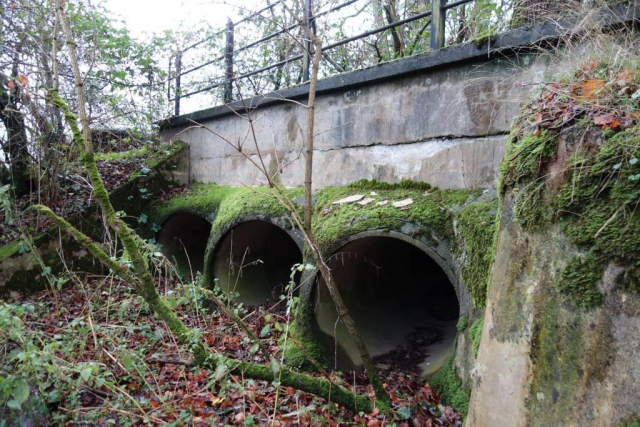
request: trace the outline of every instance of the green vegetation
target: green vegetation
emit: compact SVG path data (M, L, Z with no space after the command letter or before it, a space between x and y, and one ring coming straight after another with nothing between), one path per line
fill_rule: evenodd
M594 255L590 254L583 260L577 257L573 258L563 272L558 285L559 290L570 298L573 302L586 308L598 306L602 304L604 296L598 289L598 283L601 279L603 275L603 268Z
M457 331L462 332L468 327L469 321L467 317L465 316L461 316L458 321L456 325L456 327Z
M22 240L16 240L0 247L0 262L12 257L20 252L21 245L23 245Z
M95 155L96 161L106 161L108 162L126 159L141 157L147 157L152 151L149 145L142 146L144 147L119 152L99 153Z
M475 357L477 357L479 349L481 338L484 321L484 318L474 321L469 329L469 335L472 341L472 345Z
M620 426L621 427L640 427L640 419L636 419L631 421L621 423Z
M463 385L457 374L453 355L438 372L428 379L428 383L437 391L443 403L451 406L458 411L465 415L468 413L470 396L470 390L466 389Z
M468 255L462 268L462 275L468 291L471 296L476 307L485 307L487 294L493 262L495 257L495 225L498 199L487 202L480 202L474 203L460 210L456 216L456 229L462 241L460 245L462 251Z
M534 232L546 229L552 222L557 221L572 243L584 249L588 255L584 262L573 260L562 275L558 288L581 307L594 307L600 305L603 297L596 288L607 263L612 262L624 268L617 280L619 288L629 292L640 293L640 216L636 210L640 201L640 127L633 115L637 108L637 97L634 93L640 93L640 76L635 72L598 63L581 70L569 79L551 86L525 108L510 138L506 157L501 169L500 193L504 196L509 190L513 196L514 219L527 231ZM579 118L567 120L569 108L579 112ZM585 142L585 135L589 135L590 141Z
M142 176L147 175L152 170L157 168L176 154L184 149L189 145L182 141L177 141L171 144L164 144L158 148L158 150L154 152L150 152L145 160L146 169L142 169L131 174L128 181L131 182Z
M423 186L419 185L420 190L407 188L412 186L405 184L398 184L401 188L388 189L389 184L381 184L374 181L358 181L358 187L372 190L375 194L355 191L349 187L333 187L317 191L313 227L317 242L324 251L331 252L336 249L336 244L343 238L369 229L398 230L406 224L421 227L412 234L416 236L424 236L436 246L439 240L445 239L454 240L454 235L451 209L455 206L460 206L478 196L481 191L473 190L441 190L433 188L427 191L423 191ZM355 194L361 194L376 199L365 206L356 203L336 205L333 202ZM401 209L393 206L393 202L404 200L412 198L413 203ZM383 205L378 204L385 201Z
M592 257L602 264L607 260L613 260L627 269L617 280L622 289L638 292L640 280L640 216L636 210L640 199L640 187L637 182L640 177L640 123L635 126L604 140L598 150L580 150L570 160L567 184L562 188L558 197L558 209L568 213L561 215L561 226L572 242L589 249Z
M485 307L486 293L494 255L494 236L497 201L472 203L480 194L480 190L442 190L431 188L428 184L405 181L396 185L363 180L348 187L336 187L321 189L315 195L313 228L317 242L324 252L331 253L337 249L342 239L367 230L400 230L408 224L412 229L412 236L418 238L422 237L436 247L443 241L447 241L455 255L467 260L463 268L463 278L476 306ZM214 184L195 184L189 190L155 206L152 213L152 221L158 223L174 213L187 211L209 218L215 218L212 227L212 236L218 233L225 227L244 215L263 215L267 217L288 217L287 211L273 196L269 189L261 187L252 189L222 186ZM338 200L358 193L375 199L364 206L357 203L333 204ZM302 197L302 188L284 190L293 203L299 203ZM409 198L414 202L403 208L393 207L393 202L404 200ZM456 235L453 225L454 220L458 222ZM460 210L465 203L471 204ZM355 191L353 187L366 191Z
M348 185L349 188L371 190L395 190L399 189L412 190L418 190L427 191L433 188L429 183L405 180L395 184L373 180L362 179Z

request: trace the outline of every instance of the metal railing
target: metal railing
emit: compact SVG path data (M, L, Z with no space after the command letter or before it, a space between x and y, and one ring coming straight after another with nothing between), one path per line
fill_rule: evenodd
M170 59L167 95L169 102L174 102L174 115L180 115L180 100L198 94L223 87L223 103L233 102L233 82L251 77L258 74L298 61L302 60L302 83L309 80L310 59L313 54L309 38L304 35L304 46L303 53L291 56L285 59L239 75L235 75L234 68L234 56L239 53L258 46L281 35L286 34L299 27L300 23L284 26L276 31L238 48L234 44L234 38L235 28L243 23L258 17L263 13L279 5L283 0L279 0L235 22L228 20L226 28L204 39L194 43L180 50ZM449 3L445 0L431 0L431 10L416 14L353 36L341 39L323 46L323 59L331 61L325 52L340 46L389 30L393 30L411 22L430 17L430 49L435 50L443 48L445 44L445 34L446 14L448 10L476 0L459 0ZM182 71L183 54L225 33L224 53L210 60ZM211 65L219 63L224 60L224 77L221 82L214 83L182 94L182 77ZM315 20L320 17L328 15L355 3L369 0L349 0L336 5L325 11L314 14L311 8L311 0L304 0L304 17L307 27L313 30L315 34ZM171 76L171 69L172 59L175 66L175 73ZM171 87L173 81L174 95L172 98Z

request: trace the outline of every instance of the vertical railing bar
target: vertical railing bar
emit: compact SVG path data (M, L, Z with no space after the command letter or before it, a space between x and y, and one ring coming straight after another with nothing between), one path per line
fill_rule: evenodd
M182 59L182 51L179 50L176 56L176 91L175 89L176 95L175 100L174 113L177 117L180 113L180 109L181 89L181 74L180 76L181 71L182 63L181 65Z
M224 57L225 61L225 86L223 98L224 103L228 103L232 101L233 97L233 74L234 38L234 23L228 18L226 33L226 38L225 53Z
M304 41L303 64L303 76L302 80L305 82L309 80L310 51L311 47L310 37L303 31ZM311 16L310 7L311 9L310 0L304 0L304 13L305 23L307 28L311 29L310 22Z
M444 47L446 10L442 7L446 4L446 0L432 0L431 37L431 50L437 50Z
M169 103L171 100L171 68L173 55L169 56L168 66L167 83L167 99Z

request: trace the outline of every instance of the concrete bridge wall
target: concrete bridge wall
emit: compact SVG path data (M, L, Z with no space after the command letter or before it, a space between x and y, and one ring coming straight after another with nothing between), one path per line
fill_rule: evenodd
M316 131L314 184L317 188L347 184L363 178L394 182L406 179L428 182L443 189L494 187L512 119L537 82L543 81L548 60L512 48L527 46L556 34L556 28L549 24L503 34L478 46L471 43L325 79L319 82L316 112ZM192 120L205 125L233 143L242 142L245 152L255 153L254 143L242 105L236 103L170 119L162 123L162 137L166 140L182 139L190 144L191 180L231 185L260 185L260 174L252 164L220 138L203 128L193 128ZM303 152L307 109L294 101L306 103L309 87L305 85L247 100L252 109L258 143L270 171L286 186L301 186L304 178Z

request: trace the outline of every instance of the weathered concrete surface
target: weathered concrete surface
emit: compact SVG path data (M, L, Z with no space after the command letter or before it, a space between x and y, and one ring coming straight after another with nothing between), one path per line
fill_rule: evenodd
M363 178L394 182L406 179L425 181L442 188L478 188L493 187L497 177L497 170L504 153L504 145L510 125L522 99L528 96L531 86L519 84L542 81L546 65L532 56L525 55L520 57L504 58L456 66L374 83L354 89L320 95L317 100L316 115L315 172L314 183L317 188L346 184ZM301 186L304 178L302 155L307 111L295 103L280 103L253 110L257 138L270 172L282 171L277 177L283 185ZM183 124L163 131L163 138L169 140L180 138L191 145L191 180L230 185L259 185L260 174L252 164L224 141L208 131ZM256 153L248 122L234 114L201 120L203 124L234 143L241 142L246 153Z
M471 373L473 379L471 401L467 425L477 427L502 425L509 426L619 426L621 422L640 416L640 365L637 358L640 347L640 297L621 291L614 282L620 267L608 266L599 288L605 295L604 306L588 310L570 304L558 290L556 284L569 260L580 253L577 248L571 246L557 226L538 234L524 232L511 218L512 201L507 200L502 213L502 223L479 353Z
M494 186L497 167L503 155L505 137L522 100L527 99L537 83L542 82L548 64L531 53L546 43L555 43L563 35L576 29L577 22L550 22L507 32L478 43L469 43L319 80L317 90L316 119L316 156L314 184L317 188L343 184L365 178L395 182L405 179L427 181L442 188L486 188ZM259 185L258 175L250 163L219 138L203 129L187 129L194 121L206 125L234 144L241 142L245 153L256 151L247 120L238 116L246 113L245 104L252 110L258 143L271 172L283 171L278 175L282 185L299 186L303 181L301 154L304 149L305 108L296 102L306 102L309 85L301 85L273 93L168 119L160 123L164 140L182 139L191 144L191 178L196 181L233 185ZM635 19L640 9L638 1L602 9L594 18L603 27Z

